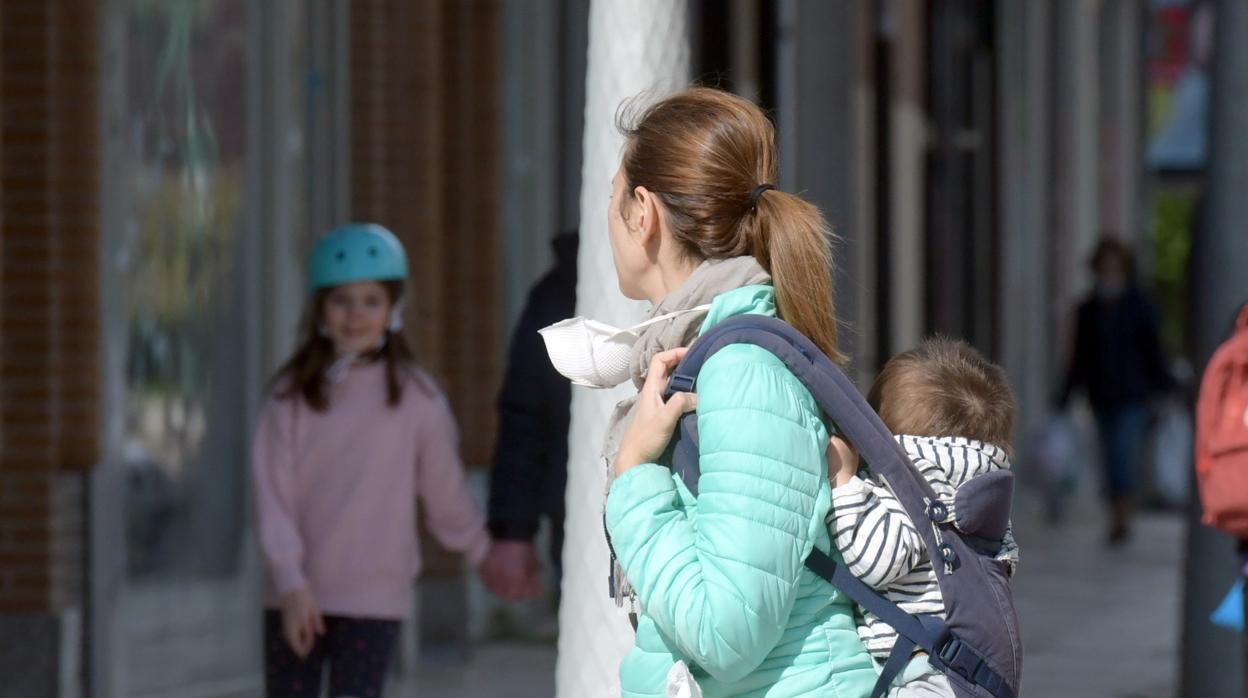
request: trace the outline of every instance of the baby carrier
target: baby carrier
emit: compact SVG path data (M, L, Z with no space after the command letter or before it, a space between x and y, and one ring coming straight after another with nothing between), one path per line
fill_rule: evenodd
M992 559L1000 548L1008 520L1014 475L1005 469L976 477L960 487L953 508L940 501L866 401L839 368L808 339L782 320L747 314L720 323L696 340L668 382L667 394L695 391L700 368L718 350L732 344L754 344L776 355L804 384L841 433L858 451L874 472L884 478L914 523L922 538L934 568L946 610L946 618L908 614L862 582L824 551L813 549L805 563L807 567L895 629L899 636L872 695L882 696L907 663L916 647L927 652L930 664L946 676L959 698L1013 698L1018 695L1023 646L1004 564ZM700 469L696 412L683 417L672 448L672 468L696 496Z

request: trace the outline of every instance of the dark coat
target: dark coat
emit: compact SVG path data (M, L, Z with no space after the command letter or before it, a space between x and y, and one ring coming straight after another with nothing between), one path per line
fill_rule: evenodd
M1083 389L1094 409L1108 409L1145 402L1158 393L1174 386L1160 341L1156 312L1141 290L1131 287L1119 298L1107 300L1094 296L1084 301L1078 308L1074 351L1070 368L1061 398L1064 403L1075 389Z
M498 401L499 432L492 472L488 509L490 531L497 540L533 540L542 516L549 517L555 529L554 544L561 542L567 469L571 390L569 381L556 372L549 361L539 329L575 315L578 236L574 233L564 233L553 241L557 264L531 289L512 339L505 378Z

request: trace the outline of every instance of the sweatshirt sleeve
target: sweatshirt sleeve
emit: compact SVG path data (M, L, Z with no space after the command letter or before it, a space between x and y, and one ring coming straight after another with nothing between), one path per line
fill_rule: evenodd
M855 475L847 484L833 489L832 530L835 544L842 554L849 570L866 584L878 590L882 590L911 571L921 562L925 548L917 530L898 499L888 488Z
M293 427L295 402L271 399L263 409L254 439L252 454L252 469L260 546L264 562L279 595L309 586L303 570L304 547L297 523L297 505L294 482L294 440Z
M626 575L636 589L645 613L685 656L720 681L737 681L756 669L779 641L794 605L804 564L828 505L824 462L827 437L812 402L798 397L806 392L798 380L771 355L758 347L739 345L725 348L708 360L699 377L697 410L700 439L700 475L696 519L691 519L682 505L669 469L658 464L643 464L630 469L614 482L608 497L606 519L613 546Z
M486 557L490 543L481 509L471 493L459 451L458 429L445 397L439 394L428 402L427 417L421 423L417 459L417 495L421 500L431 532L447 548L464 554L471 565L479 565Z

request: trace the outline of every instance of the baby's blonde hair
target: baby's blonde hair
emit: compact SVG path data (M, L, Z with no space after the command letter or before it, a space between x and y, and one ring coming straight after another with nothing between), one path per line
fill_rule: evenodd
M966 342L942 337L925 339L918 347L894 356L883 368L872 387L868 397L870 403L893 433L920 436L959 436L999 446L1009 451L1017 405L1004 370L986 359Z

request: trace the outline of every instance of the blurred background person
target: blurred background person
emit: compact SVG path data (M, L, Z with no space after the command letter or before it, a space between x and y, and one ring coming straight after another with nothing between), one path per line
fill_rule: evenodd
M401 621L412 614L412 584L422 567L417 524L418 497L426 525L443 545L463 553L474 567L486 561L490 546L482 514L472 498L458 450L458 431L445 396L415 361L403 335L400 308L409 269L403 247L391 232L377 225L359 224L340 227L319 240L312 254L309 273L312 294L305 319L303 342L276 376L256 434L252 461L259 540L266 571L264 654L266 694L275 698L319 697L323 670L329 669L330 696L380 697Z
M1107 541L1118 545L1130 536L1130 522L1136 491L1140 450L1150 419L1149 402L1174 387L1159 336L1157 313L1135 280L1132 251L1115 237L1102 236L1089 263L1095 278L1094 290L1077 308L1073 352L1058 403L1064 409L1074 391L1084 392L1095 415L1104 481L1103 488L1110 519Z
M538 330L574 314L576 298L578 234L574 231L561 234L552 241L556 264L531 289L510 343L504 382L498 400L499 432L491 476L488 508L489 528L498 552L498 564L484 576L488 588L509 601L530 598L541 594L541 565L535 541L543 518L550 523L549 561L554 570L556 594L560 575L564 520L564 492L567 479L568 444L571 392L570 384L555 371L547 358L545 347Z

